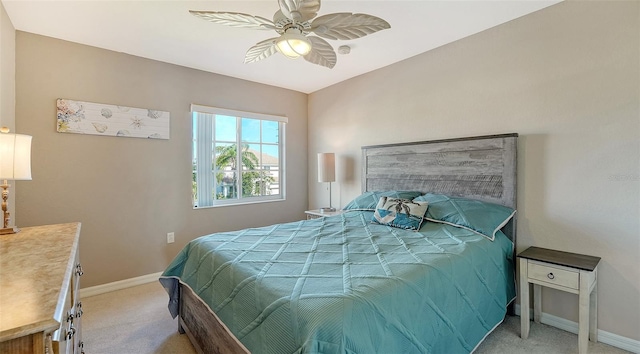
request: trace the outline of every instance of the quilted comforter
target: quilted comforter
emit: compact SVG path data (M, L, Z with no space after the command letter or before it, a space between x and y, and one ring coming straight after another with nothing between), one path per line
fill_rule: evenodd
M188 243L165 271L160 280L170 296L169 308L173 316L177 315L177 282L185 283L213 310L239 340L253 353L469 353L504 319L507 304L515 298L514 269L512 259L513 243L500 231L493 242L469 230L426 221L418 232L371 224L372 211L352 211L336 216L203 236Z

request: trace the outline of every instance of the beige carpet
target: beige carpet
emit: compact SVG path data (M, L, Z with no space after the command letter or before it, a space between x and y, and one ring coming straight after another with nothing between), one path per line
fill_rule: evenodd
M168 296L158 282L146 284L83 299L82 333L86 354L139 354L164 353L189 354L195 352L186 335L180 335L177 331L177 320L172 320L167 309ZM519 335L520 328L519 317L510 317L490 335L486 339L475 352L479 354L496 353L504 354L531 353L577 353L577 335L573 334L544 325L532 323L529 340L522 340ZM628 352L600 343L589 343L589 353L600 353L615 354Z

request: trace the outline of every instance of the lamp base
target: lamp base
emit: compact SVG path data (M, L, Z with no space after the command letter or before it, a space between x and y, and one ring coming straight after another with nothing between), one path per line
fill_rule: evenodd
M331 207L323 207L325 208L320 208L320 212L335 212L336 210L335 208Z
M21 230L19 228L15 227L7 227L9 228L4 228L0 229L0 235L11 234L17 233Z

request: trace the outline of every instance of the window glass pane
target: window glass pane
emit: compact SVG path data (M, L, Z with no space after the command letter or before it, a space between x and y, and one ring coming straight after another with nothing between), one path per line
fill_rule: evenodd
M271 182L266 185L266 195L276 195L280 194L280 181L279 177L280 173L279 169L270 169L269 172L269 176L273 179L269 181L266 182Z
M237 159L236 161L237 151L236 144L230 143L220 143L216 142L214 145L215 159L215 170L237 170Z
M243 157L242 162L243 170L254 170L260 168L260 144L248 144L244 143L243 146Z
M280 163L279 162L279 149L277 145L266 145L266 144L262 146L261 163L261 167L269 169L275 169L279 168Z
M220 115L215 115L215 140L220 141L236 141L237 132L236 134L237 127L236 120L235 117Z
M242 118L241 126L242 132L242 142L260 142L260 125L261 121L256 119Z
M242 187L243 197L260 196L260 189L259 185L260 181L259 176L259 172L253 171L247 171L242 173Z
M237 199L237 173L234 171L226 171L224 172L218 172L216 175L217 184L216 191L215 199L223 200L226 199Z
M262 121L262 143L278 143L279 133L279 123L274 121Z
M243 197L250 197L270 195L274 194L270 187L273 183L277 183L275 179L272 175L270 171L260 170L255 171L248 171L243 173Z

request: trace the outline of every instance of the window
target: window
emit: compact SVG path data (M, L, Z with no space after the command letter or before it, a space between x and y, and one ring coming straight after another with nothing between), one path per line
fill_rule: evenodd
M193 158L192 162L193 182L192 190L194 208L279 200L284 199L284 128L288 118L284 117L236 111L204 106L192 105L193 135Z

